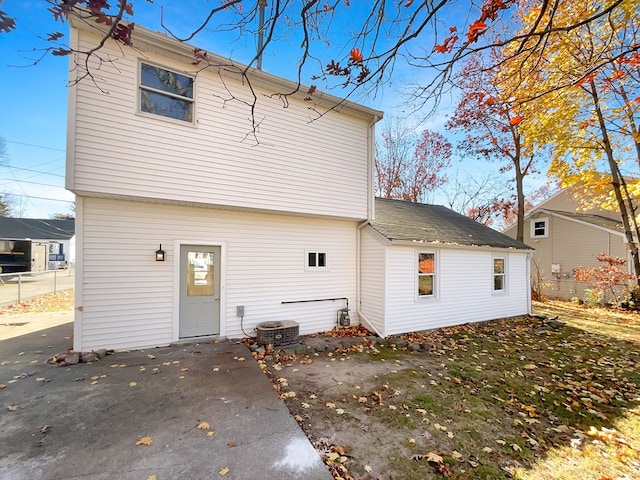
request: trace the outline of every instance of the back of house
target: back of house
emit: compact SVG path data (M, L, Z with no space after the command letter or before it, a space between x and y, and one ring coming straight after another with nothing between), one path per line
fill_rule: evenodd
M132 49L109 41L89 62L95 83L86 79L70 88L69 109L67 187L77 195L77 228L78 244L74 349L151 347L186 339L216 336L241 337L263 322L289 320L299 322L301 334L331 329L336 323L336 311L356 302L357 226L371 215L373 204L372 188L374 125L383 113L326 95L301 93L284 96L272 94L294 92L296 84L207 53L207 64L194 65L194 48L135 25ZM76 22L71 28L75 51L86 51L101 38L92 26ZM81 54L73 59L72 76L85 59Z

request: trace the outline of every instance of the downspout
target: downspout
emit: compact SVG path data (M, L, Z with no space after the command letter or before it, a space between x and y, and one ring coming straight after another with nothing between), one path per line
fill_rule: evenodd
M359 225L357 231L357 293L356 312L362 324L363 322L367 328L374 331L380 338L385 338L384 334L377 329L366 317L362 312L360 308L361 294L361 263L360 259L361 245L361 230L371 223L367 220Z
M528 315L531 316L533 312L532 311L532 305L531 282L531 265L532 253L527 253L526 276L528 280L527 297L527 301Z
M384 338L384 335L375 328L367 319L361 310L361 230L373 220L375 215L374 165L375 146L374 125L381 119L376 115L368 126L368 134L369 138L368 145L367 173L368 177L367 187L368 205L367 212L368 216L367 220L361 223L357 228L356 245L356 312L360 320L365 323L367 327L374 331L379 337Z

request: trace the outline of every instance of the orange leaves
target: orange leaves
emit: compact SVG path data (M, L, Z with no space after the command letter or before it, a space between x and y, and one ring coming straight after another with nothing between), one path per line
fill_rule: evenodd
M451 52L455 44L459 38L456 34L456 30L457 31L456 27L450 27L449 29L452 35L446 37L441 45L435 45L434 50L439 53L447 53Z
M520 124L521 124L524 119L524 117L520 115L516 115L509 120L510 125L512 126L516 126Z
M353 48L350 52L350 62L357 64L362 63L364 59L362 54L359 48L355 47L357 48Z
M487 29L487 26L485 22L481 20L477 20L471 24L467 33L467 39L469 43L473 43L477 41L480 35L484 33Z

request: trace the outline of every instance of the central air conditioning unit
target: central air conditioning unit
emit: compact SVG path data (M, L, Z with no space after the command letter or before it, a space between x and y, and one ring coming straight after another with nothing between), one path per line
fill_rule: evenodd
M287 345L296 342L299 336L299 324L294 321L271 321L258 324L256 328L257 332L257 341L259 344L266 345L271 344L275 346L282 345Z

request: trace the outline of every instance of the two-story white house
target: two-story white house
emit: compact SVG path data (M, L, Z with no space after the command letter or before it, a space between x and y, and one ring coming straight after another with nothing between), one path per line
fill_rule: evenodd
M238 74L243 67L209 53L211 67L193 66L193 47L136 26L131 49L108 41L99 54L114 61L93 64L100 88L88 80L73 84L69 93L67 187L76 194L77 275L74 349L87 350L101 347L121 349L166 345L181 339L217 336L235 338L251 335L258 323L277 320L296 320L302 334L329 330L336 325L336 310L349 307L352 322L367 321L363 308L373 317L370 327L382 335L403 330L395 326L385 272L394 264L391 241L374 232L375 204L373 185L375 123L382 118L382 112L323 94L315 94L310 102L306 92L289 96L286 104L271 93L293 91L294 83L258 70L250 70L245 80ZM417 305L401 319L403 328L415 329L474 321L473 311L481 310L483 319L528 313L528 247L518 243L456 246L464 255L455 257L457 288L438 283L448 270L442 242L407 238L398 249L409 262L401 270L406 272L404 301ZM79 23L70 28L75 50L87 50L99 39L92 27ZM462 289L481 289L482 295L458 311ZM420 272L422 255L431 259L432 273ZM433 316L449 308L445 321L433 321ZM501 289L496 290L496 268L513 268L499 273ZM363 269L361 263L375 257L380 261ZM469 274L483 285L469 285ZM326 113L316 122L318 108ZM448 296L448 287L459 295Z

